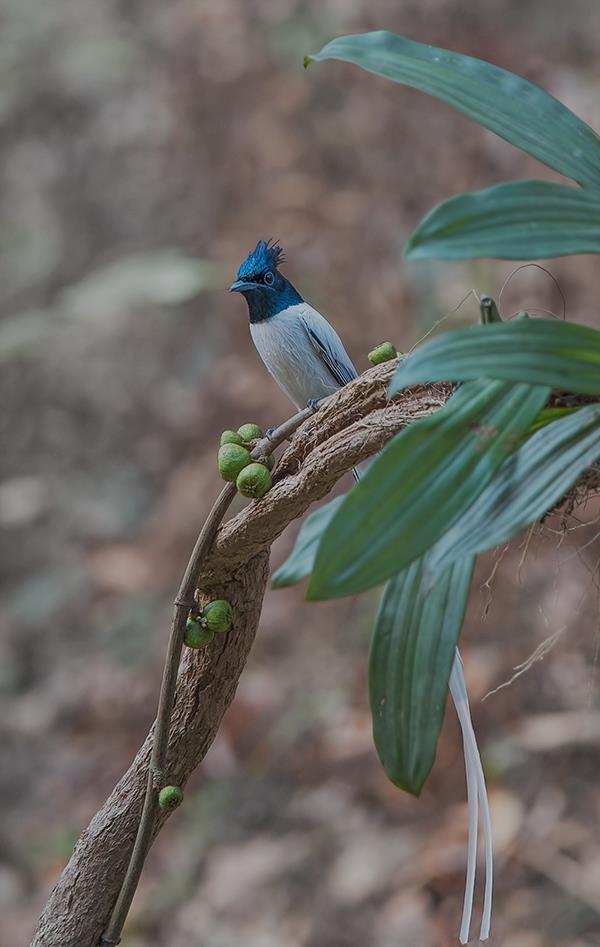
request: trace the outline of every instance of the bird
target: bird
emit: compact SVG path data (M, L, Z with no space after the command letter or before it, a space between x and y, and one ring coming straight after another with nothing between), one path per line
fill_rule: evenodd
M315 405L318 400L332 393L357 377L357 372L339 336L327 320L307 302L279 269L284 260L283 248L272 241L259 240L256 246L240 265L236 279L229 288L230 292L242 294L247 302L251 337L258 352L268 371L287 396L298 409Z
M315 408L317 402L357 377L357 372L338 335L326 319L303 299L298 291L279 269L284 260L283 249L274 241L259 240L256 246L243 261L229 290L243 295L248 307L250 331L254 344L268 371L295 406L300 409L308 405ZM471 719L461 657L457 647L449 682L449 687L462 731L467 787L468 825L467 872L459 938L462 944L468 943L473 908L479 812L481 806L484 841L486 877L480 939L485 941L490 934L492 899L493 873L491 824L486 785L478 747ZM365 469L352 470L358 482Z

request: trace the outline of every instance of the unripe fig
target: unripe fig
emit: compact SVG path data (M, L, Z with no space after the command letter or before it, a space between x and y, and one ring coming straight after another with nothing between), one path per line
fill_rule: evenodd
M245 444L262 437L263 433L260 427L253 423L247 423L238 428L237 433Z
M227 481L235 481L241 470L251 462L250 453L246 448L240 445L231 443L226 443L219 448L218 455L218 466L219 472L222 478Z
M233 617L233 610L229 602L225 600L214 600L207 604L203 609L202 616L206 623L206 628L214 633L221 633L226 632L231 628Z
M238 476L236 482L237 489L245 497L256 499L263 497L272 485L272 481L270 473L266 466L256 462L252 462L248 466L244 467Z
M214 636L214 631L208 628L204 621L200 621L189 616L186 622L186 628L184 636L184 642L186 646L195 649L199 649L204 647L211 641Z
M374 366L397 357L397 351L391 342L384 342L368 353L368 359Z
M243 441L242 437L235 431L230 430L226 430L222 432L220 440L220 445L229 444L229 443L233 444L242 445Z
M160 809L171 811L178 807L183 800L183 792L179 787L173 786L167 786L160 789L158 800Z

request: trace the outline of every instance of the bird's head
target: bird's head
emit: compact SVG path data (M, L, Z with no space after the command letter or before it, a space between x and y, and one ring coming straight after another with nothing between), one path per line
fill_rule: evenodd
M244 295L248 306L250 321L255 322L263 321L284 311L290 306L302 302L302 298L292 285L280 272L278 268L284 261L282 247L271 241L260 240L240 266L235 280L229 288L229 292L238 292Z

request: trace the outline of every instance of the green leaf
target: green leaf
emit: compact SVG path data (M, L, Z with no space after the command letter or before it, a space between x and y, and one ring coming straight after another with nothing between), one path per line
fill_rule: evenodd
M600 404L587 406L540 429L514 454L508 458L494 479L476 501L437 543L428 556L427 569L432 574L441 575L453 563L462 561L464 557L492 548L509 540L541 517L559 501L576 481L584 470L600 458Z
M528 436L558 419L572 414L579 410L577 407L557 407L544 408L528 429Z
M384 31L337 37L310 59L317 61L332 59L349 62L375 74L423 91L447 103L517 147L559 172L583 185L600 186L600 139L596 132L556 99L532 83L487 62L443 49L417 43L397 35Z
M472 327L452 331L427 342L401 363L393 377L390 386L391 395L408 386L418 383L446 380L460 381L484 377L508 381L545 385L571 392L595 395L600 394L600 332L590 328L557 320L525 319L506 323Z
M432 416L412 423L393 439L373 462L362 479L349 493L334 515L320 542L308 591L310 599L329 599L357 593L371 587L396 574L425 553L482 492L507 456L519 447L522 437L547 400L550 389L536 386L506 384L481 380L459 388L445 407Z
M272 576L271 584L274 589L290 586L299 582L311 572L321 536L345 498L341 496L335 498L309 515L303 524L297 538L292 552L288 558Z
M420 792L433 764L439 732L442 724L449 678L467 603L474 562L470 557L459 562L439 577L433 587L424 583L426 559L418 559L406 570L386 583L375 624L369 659L369 693L375 746L386 773L393 783L416 795Z
M433 258L448 260L460 260L485 257L521 260L600 252L600 193L541 181L521 181L495 186L481 191L457 195L436 206L421 222L409 240L405 252L406 256L414 259Z

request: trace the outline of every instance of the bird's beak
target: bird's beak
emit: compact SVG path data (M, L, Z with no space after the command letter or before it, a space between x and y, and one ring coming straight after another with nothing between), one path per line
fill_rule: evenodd
M244 292L252 289L257 288L258 284L253 282L242 280L238 280L233 282L229 288L229 292Z

